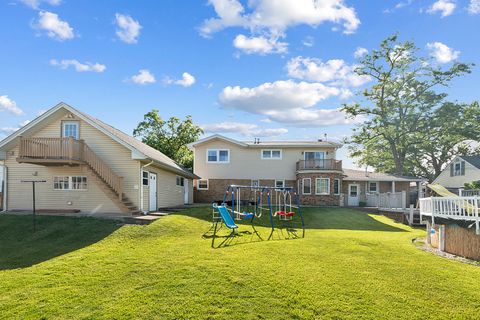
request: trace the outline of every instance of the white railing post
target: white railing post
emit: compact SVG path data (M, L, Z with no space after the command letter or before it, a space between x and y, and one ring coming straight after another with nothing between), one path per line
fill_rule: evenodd
M409 221L410 225L413 225L414 210L414 206L411 204L410 203L409 214Z
M404 210L406 209L407 201L407 196L406 191L402 191L401 195L402 199L401 198L402 202L402 209Z

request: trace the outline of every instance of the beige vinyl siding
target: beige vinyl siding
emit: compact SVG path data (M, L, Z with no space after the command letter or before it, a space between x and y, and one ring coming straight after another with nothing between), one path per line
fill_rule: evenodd
M180 206L184 205L184 187L176 185L176 179L178 175L154 166L153 165L146 168L145 167L145 171L151 172L157 174L157 206L160 208ZM143 186L143 197L144 210L148 212L149 206L149 186ZM193 203L193 186L192 180L184 179L188 180L190 192L189 197L192 201L189 203Z
M76 209L86 213L121 213L120 209L104 192L89 174L80 167L70 167L66 166L58 167L49 167L27 164L19 164L16 160L16 156L8 156L5 163L8 168L8 210L32 210L32 185L29 183L22 183L21 180L46 180L46 183L37 184L36 199L36 203L37 209L53 209L57 210L70 209ZM87 176L87 190L54 190L53 179L56 176ZM18 155L18 150L16 147L13 151ZM72 201L72 205L67 204Z
M450 177L450 164L446 166L446 167L441 173L433 182L433 183L441 185L448 188L460 188L464 187L464 183L467 183L480 180L480 170L466 161L465 162L465 175L454 176Z
M39 128L40 130L34 133L31 137L48 137L57 138L62 136L62 121L79 121L79 135L92 150L118 175L124 178L124 194L136 205L138 205L139 161L131 160L131 151L91 125L77 118L67 117L67 111L61 110L52 116L51 122ZM9 172L9 209L22 209L26 206L18 201L24 188L19 181L19 177L32 179L31 171L38 171L40 175L35 178L52 179L52 174L65 171L64 167L45 167L26 164L19 164L16 160L18 153L18 148L9 151L14 151L14 156L10 156L6 162ZM81 197L76 200L83 199L85 203L80 205L79 209L89 211L97 208L101 203L100 212L110 212L115 208L115 212L120 210L108 197L103 190L97 186L96 189L91 189L97 194L91 194L92 200L87 196L90 192ZM50 205L48 209L59 208L65 209L64 204L64 196L55 203L58 192L52 189L46 189L39 192L39 198L51 199L44 205ZM72 167L67 170L73 172L78 172L79 168ZM111 203L107 205L106 199Z
M335 159L335 148L309 147L310 148L301 147L290 148L266 147L244 147L222 140L215 139L203 144L195 146L194 152L195 154L194 169L194 173L204 179L275 179L296 180L296 162L304 159L303 151L325 151L325 159ZM206 158L207 149L230 149L230 163L207 163ZM262 149L268 150L273 149L275 150L282 149L282 160L271 159L265 160L260 158Z

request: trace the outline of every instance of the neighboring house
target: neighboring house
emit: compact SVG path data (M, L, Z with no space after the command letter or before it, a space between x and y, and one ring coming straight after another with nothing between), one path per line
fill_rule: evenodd
M455 192L459 189L464 187L464 184L480 180L480 155L475 155L471 156L458 156L453 159L436 178L431 184L439 184L443 186L451 191Z
M367 193L372 193L396 191L409 191L410 182L419 182L420 179L373 173L367 173L363 171L343 169L341 160L337 160L336 153L341 144L329 141L263 141L245 142L239 141L219 135L213 135L188 145L194 152L194 173L201 178L195 182L195 202L209 202L222 200L227 186L231 184L248 185L257 185L275 187L294 187L298 192L302 205L329 205L333 206L344 205L358 206L360 201L365 201Z
M9 211L22 210L31 210L32 184L21 182L27 180L46 180L37 186L36 208L44 211L63 212L108 213L130 215L193 202L193 180L196 176L183 168L162 153L146 145L134 138L95 118L79 111L64 103L60 103L0 142L0 162L3 161L5 182L4 209Z

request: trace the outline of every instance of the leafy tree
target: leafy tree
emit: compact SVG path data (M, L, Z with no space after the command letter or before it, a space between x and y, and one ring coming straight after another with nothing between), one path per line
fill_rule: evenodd
M193 123L191 116L187 116L185 120L182 121L176 117L172 117L166 121L161 118L158 110L154 109L144 115L144 120L139 123L137 127L133 132L133 136L141 138L142 142L160 151L181 165L191 170L193 167L193 154L186 145L197 140L203 132L201 128Z
M414 159L422 149L428 149L424 144L432 144L432 130L448 135L441 127L443 117L451 118L447 111L453 108L449 105L441 108L447 95L436 91L439 87L447 87L451 80L463 74L470 73L471 64L453 63L449 69L441 69L429 58L418 57L418 48L411 41L398 42L398 35L393 35L381 42L380 48L364 56L356 70L356 74L372 78L373 85L363 91L363 101L351 104L345 104L342 109L351 118L359 117L365 121L355 128L352 137L346 141L351 155L359 158L359 164L371 166L380 171L406 175L419 174L430 176L432 163L438 160L442 166L445 160L437 156L438 150L434 150L435 158ZM454 146L463 140L460 135L453 137L442 137L445 141L455 140ZM431 123L432 117L436 119L435 125ZM427 136L429 140L421 140ZM433 147L437 145L436 140Z
M480 181L472 181L474 182L466 183L464 185L465 189L470 190L480 190Z

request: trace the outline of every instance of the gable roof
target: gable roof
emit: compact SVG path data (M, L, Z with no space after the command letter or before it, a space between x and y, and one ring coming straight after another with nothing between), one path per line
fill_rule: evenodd
M194 147L216 139L222 140L244 147L251 147L255 148L270 147L286 148L291 147L328 147L339 148L342 146L340 143L329 141L301 141L297 140L277 141L263 141L261 140L257 142L251 141L240 141L230 138L224 136L219 134L215 134L208 137L204 138L192 143L188 144L188 147L192 149Z
M161 152L149 146L121 131L109 125L98 119L80 111L72 107L65 103L61 102L52 108L0 142L0 149L11 143L25 132L29 130L45 120L59 110L63 108L70 112L91 125L125 147L138 155L137 160L144 159L153 161L156 164L161 167L187 177L194 179L199 178L181 166Z
M469 156L460 156L460 158L461 158L472 165L478 169L480 169L480 155L473 155Z
M423 181L423 179L421 178L396 175L384 173L374 172L369 171L367 172L363 170L343 169L345 175L344 180L347 181L394 181L398 182L405 181L411 182L418 181Z

